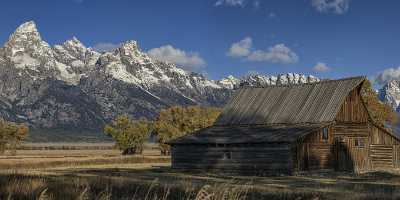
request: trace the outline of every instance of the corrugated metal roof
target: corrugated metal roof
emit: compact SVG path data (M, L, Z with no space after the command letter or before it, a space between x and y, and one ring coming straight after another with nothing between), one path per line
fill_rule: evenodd
M304 136L310 133L318 130L328 125L329 124L299 124L297 125L275 125L271 126L263 125L241 126L212 126L208 128L202 129L189 135L179 138L169 142L169 144L233 144L254 143L277 142L292 142L296 140L300 137Z
M224 108L215 125L238 125L261 124L286 124L309 123L314 123L329 122L334 120L343 102L350 92L364 81L366 77L354 77L345 79L322 81L317 83L283 86L272 86L260 88L243 88L238 90L233 97Z

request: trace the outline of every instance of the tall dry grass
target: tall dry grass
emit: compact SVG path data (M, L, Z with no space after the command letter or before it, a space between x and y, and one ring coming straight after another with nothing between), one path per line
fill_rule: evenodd
M221 200L276 199L281 199L281 197L286 197L283 199L295 199L300 196L304 199L308 199L315 196L314 194L294 194L283 196L280 194L264 193L253 188L252 184L242 184L238 185L235 181L230 181L222 183L207 183L200 185L194 184L189 180L171 182L170 184L162 184L157 178L151 182L143 183L121 179L98 177L87 177L49 176L31 175L9 174L0 176L0 199L29 199L52 200L65 199L88 200L94 199L99 200L112 200L116 199L137 200Z
M15 200L23 199L34 200L38 199L45 200L72 199L70 200L114 200L118 199L127 200L260 200L264 199L271 200L303 200L342 199L358 200L365 199L369 200L376 199L400 199L399 187L393 186L371 186L367 187L360 184L354 185L353 191L365 191L345 194L338 193L338 186L323 188L317 191L312 191L312 186L303 186L308 188L308 190L274 190L262 188L255 182L251 181L247 183L232 180L217 182L208 181L198 182L194 182L190 179L174 180L167 182L156 179L147 182L139 178L136 180L128 179L124 177L106 176L74 176L73 174L60 176L50 175L6 174L8 175L0 175L0 199Z

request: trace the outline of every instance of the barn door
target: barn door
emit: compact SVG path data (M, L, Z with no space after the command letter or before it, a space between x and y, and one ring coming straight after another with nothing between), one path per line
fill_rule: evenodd
M335 155L336 159L335 164L335 170L340 171L353 171L354 169L351 153L349 148L348 147L349 139L345 137L335 137L334 143L335 149Z

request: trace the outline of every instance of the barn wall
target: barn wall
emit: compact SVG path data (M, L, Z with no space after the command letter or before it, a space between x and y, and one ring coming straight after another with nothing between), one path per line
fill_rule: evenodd
M336 155L339 168L352 168L356 171L363 171L379 169L386 169L400 166L400 149L398 140L383 129L377 127L369 122L369 117L368 112L363 103L359 92L360 88L359 86L350 93L341 107L339 112L336 118L336 122L333 133L336 146L342 146L341 155ZM363 140L364 146L356 146L357 141ZM344 153L345 150L348 153Z
M172 168L177 169L205 169L228 170L237 170L246 173L259 173L267 171L275 173L277 172L290 173L292 168L292 158L290 146L288 143L283 143L279 144L255 144L218 146L214 145L179 145L177 144L172 146Z
M383 129L378 127L374 125L371 125L371 131L370 144L371 142L370 150L371 164L373 169L383 169L396 167L400 167L400 144L399 140Z
M337 150L337 158L336 169L341 170L362 171L370 169L369 148L370 144L369 139L370 131L368 123L338 123L340 124L335 124L333 134L334 139ZM363 145L356 146L356 140L361 141Z
M321 139L322 130L312 134L310 134L304 139L303 143L297 144L296 150L297 154L296 164L295 166L297 170L330 169L353 171L360 171L370 169L370 162L368 157L369 153L369 139L370 131L368 123L369 117L368 113L361 99L359 86L349 93L341 107L336 117L335 124L329 127L329 138L325 141ZM363 144L356 146L357 142L361 142Z
M335 169L339 170L362 171L369 170L371 166L369 155L370 143L369 136L370 138L369 116L368 112L363 102L360 94L361 86L359 86L351 91L342 105L335 119L336 123L333 128L333 141L335 148ZM362 145L359 144L361 141Z
M398 145L400 144L398 140L393 136L392 136L386 132L388 131L383 130L383 129L378 127L374 125L371 125L371 140L370 138L371 144L394 145Z
M332 164L333 154L332 126L327 127L328 133L328 139L324 140L322 136L323 129L307 135L303 140L299 141L296 145L296 158L294 164L294 169L298 171L311 170L328 169L332 169L333 163Z
M347 96L338 113L336 117L336 121L340 123L345 122L349 123L347 122L367 123L369 119L368 111L366 109L361 99L360 93L361 85L350 92L348 96Z

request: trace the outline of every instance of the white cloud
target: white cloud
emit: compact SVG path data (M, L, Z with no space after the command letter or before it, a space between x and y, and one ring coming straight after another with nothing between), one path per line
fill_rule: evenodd
M400 66L396 68L390 68L386 69L377 75L376 80L379 84L384 84L392 80L400 80Z
M343 14L347 12L349 8L349 5L351 0L311 0L311 5L318 11L322 13L326 13Z
M260 50L256 50L252 52L246 58L247 60L254 61L266 61L274 63L281 63L285 64L296 63L299 59L296 53L294 52L284 44L276 44L275 46L269 47L268 51Z
M331 68L326 65L325 63L319 62L313 67L314 72L315 71L320 72L325 72L330 70Z
M247 37L242 40L238 42L232 44L227 54L228 56L235 57L242 57L246 56L250 54L250 49L252 45L252 39L249 37Z
M227 54L228 56L242 58L249 61L257 61L261 62L263 61L275 63L279 63L286 64L295 63L300 59L295 52L294 52L288 47L284 44L277 44L273 46L268 48L268 50L252 50L252 39L249 37L247 37L242 40L238 42L232 44Z
M107 52L112 51L116 49L120 46L120 44L116 44L112 43L102 42L103 43L98 43L93 46L93 48L95 51L102 52Z
M246 1L247 0L217 0L215 4L213 5L218 6L231 6L236 7L238 6L243 7Z
M158 48L154 48L148 51L149 56L156 60L168 62L173 63L179 65L184 69L190 71L194 71L199 72L206 64L206 62L200 57L198 53L194 52L186 52L182 50L173 47L173 46L169 45L165 45Z

